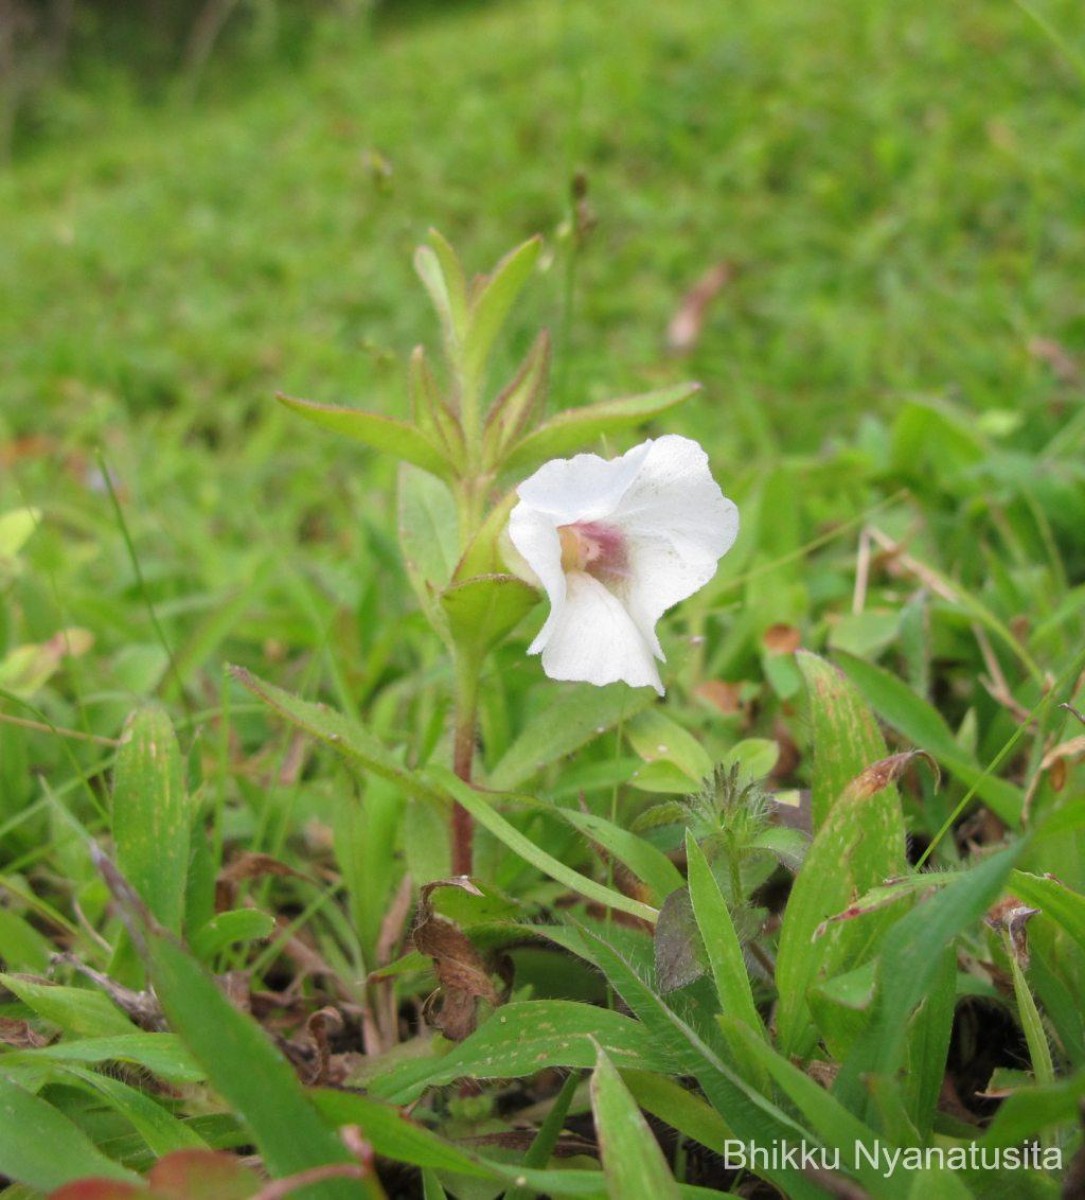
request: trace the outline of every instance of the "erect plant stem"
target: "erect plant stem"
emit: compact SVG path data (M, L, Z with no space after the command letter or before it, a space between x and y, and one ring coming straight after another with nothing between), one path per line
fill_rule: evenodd
M453 771L463 782L470 784L475 747L477 724L477 664L458 659L456 666L456 696L453 753ZM472 870L473 822L471 815L457 801L452 810L451 840L452 844L452 871L454 875L470 875Z

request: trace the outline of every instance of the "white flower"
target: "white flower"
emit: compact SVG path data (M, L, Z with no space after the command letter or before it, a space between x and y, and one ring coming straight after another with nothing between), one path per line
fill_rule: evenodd
M663 613L704 586L715 573L719 558L733 545L739 526L737 507L724 496L710 474L706 452L694 441L673 434L643 443L613 461L589 453L548 462L516 489L520 500L510 515L509 537L548 593L552 611L528 652L542 654L543 669L551 678L603 685L620 680L632 686L652 685L661 695L664 691L655 660L664 658L654 627Z

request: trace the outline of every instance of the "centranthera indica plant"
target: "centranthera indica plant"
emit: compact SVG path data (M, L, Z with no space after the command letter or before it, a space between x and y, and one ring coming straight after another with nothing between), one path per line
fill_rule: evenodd
M438 494L407 467L401 479L401 510L412 505L402 494L426 488L426 505L455 509L460 558L450 580L434 580L419 566L409 536L403 550L424 611L455 663L454 769L462 781L470 781L477 730L477 692L482 660L546 593L550 613L529 649L552 679L603 685L617 681L665 692L656 661L665 659L654 627L663 613L707 583L738 533L738 511L713 480L704 450L691 439L672 435L646 441L610 462L590 452L563 459L555 456L643 422L694 394L698 385L684 384L649 394L585 406L545 418L550 338L542 332L514 377L484 411L483 396L489 355L502 323L538 259L539 240L534 238L505 257L492 274L468 284L452 248L435 232L415 260L441 321L448 390L442 393L419 346L409 371L414 421L402 422L360 411L280 397L288 406L312 420L421 468L448 486ZM458 804L453 811L453 870L458 874L471 874L471 818Z

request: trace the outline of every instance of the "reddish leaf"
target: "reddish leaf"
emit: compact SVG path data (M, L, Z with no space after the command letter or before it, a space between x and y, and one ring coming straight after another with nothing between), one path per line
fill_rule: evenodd
M147 1197L148 1193L143 1189L131 1184L104 1178L89 1178L68 1183L49 1194L48 1200L129 1200L133 1197Z
M160 1159L150 1171L148 1178L153 1187L153 1195L164 1200L245 1200L259 1190L262 1182L256 1174L241 1164L236 1157L225 1153L199 1149L188 1149L171 1153Z

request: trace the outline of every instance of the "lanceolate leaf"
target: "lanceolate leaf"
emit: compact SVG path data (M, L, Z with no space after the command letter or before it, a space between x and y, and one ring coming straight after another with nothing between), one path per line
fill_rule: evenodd
M168 714L160 705L150 705L133 713L117 756L112 803L112 827L118 865L161 924L177 934L181 930L190 841L190 814L184 786L181 752Z
M808 1132L729 1068L632 968L627 961L602 939L582 927L580 933L587 950L634 1013L645 1025L659 1049L674 1057L679 1064L681 1073L694 1076L707 1098L727 1120L736 1138L759 1145L806 1142L811 1140ZM816 1200L824 1193L793 1166L771 1165L758 1172L778 1184L792 1200Z
M244 668L233 666L228 669L236 680L297 727L326 743L355 765L398 783L413 794L432 798L435 792L416 774L398 762L387 748L369 731L338 712L323 705L304 700L256 677Z
M875 912L861 920L834 924L822 937L814 937L824 922L842 911L854 897L862 895L888 879L903 874L906 868L904 824L896 789L890 786L872 795L845 786L843 796L833 805L810 847L790 893L782 925L776 971L779 998L776 1017L780 1048L787 1055L804 1055L811 1050L814 1039L807 998L809 987L844 970L852 970L869 957L871 946L895 914L890 911Z
M550 339L547 331L542 331L532 346L512 381L496 399L487 417L484 433L485 461L495 469L500 470L503 455L508 446L521 436L533 417L540 411L545 397L549 374L550 356Z
M703 853L691 833L687 831L686 844L690 896L694 913L716 987L722 1013L743 1023L758 1036L765 1037L764 1025L754 1003L749 977L741 947L726 902Z
M795 656L808 691L815 760L811 805L814 831L820 830L834 804L842 797L847 786L870 765L886 756L886 746L872 714L855 687L829 662L811 653L800 651Z
M862 1144L874 1158L878 1151L878 1134L847 1110L817 1082L771 1047L766 1041L753 1035L748 1027L740 1027L731 1018L724 1018L724 1024L730 1027L735 1038L743 1041L748 1051L772 1077L782 1092L800 1113L824 1146L841 1151L841 1164L855 1168L855 1173L871 1197L906 1197L909 1183L905 1173L885 1175L881 1166L870 1166L870 1158L856 1153L856 1147Z
M309 401L280 394L276 397L286 407L313 422L331 431L357 440L372 448L411 463L445 479L454 478L455 468L438 443L413 424L361 410Z
M600 436L639 424L690 398L701 386L695 383L683 383L642 395L602 402L560 413L524 437L510 450L503 464L503 470L525 473L547 459L560 456L587 446Z
M350 1124L357 1124L378 1155L424 1168L447 1171L473 1178L504 1180L507 1184L528 1185L541 1195L599 1198L601 1193L599 1172L578 1170L537 1170L524 1166L492 1161L443 1141L434 1133L407 1117L400 1109L353 1092L324 1090L316 1093L314 1099L326 1118L337 1127Z
M668 857L649 842L602 817L575 809L553 809L554 814L569 823L616 858L652 890L654 902L661 903L672 892L684 886L681 874Z
M546 1068L592 1068L600 1045L618 1066L669 1072L675 1065L656 1045L643 1025L616 1012L581 1003L559 1000L535 1000L507 1005L494 1012L476 1032L441 1058L409 1061L370 1081L370 1093L401 1105L413 1101L428 1087L445 1085L461 1078L498 1079L531 1075Z
M465 341L465 365L468 378L475 383L481 382L486 361L496 336L535 266L541 246L541 238L534 237L513 250L498 263L489 278L479 281L478 289L471 298L470 315Z

